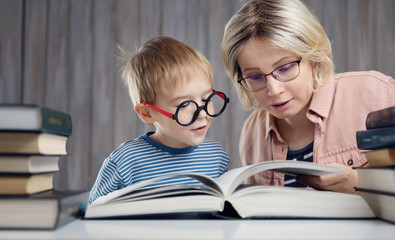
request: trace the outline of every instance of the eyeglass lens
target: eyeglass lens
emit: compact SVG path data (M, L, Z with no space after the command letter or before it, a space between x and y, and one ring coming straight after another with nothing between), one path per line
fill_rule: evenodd
M190 125L196 121L201 111L206 111L207 114L212 117L217 117L223 112L225 108L227 103L222 92L216 92L208 96L210 97L205 100L205 104L203 106L199 106L196 102L189 100L185 101L178 106L176 113L177 119L176 119L178 123L185 126Z
M266 74L261 74L249 77L244 78L241 82L242 83L244 87L251 91L258 91L264 88L266 88L267 82L267 76L272 75L276 79L282 82L290 81L298 76L300 71L299 65L300 61L296 61L294 62L288 63L279 67L269 74L265 75Z

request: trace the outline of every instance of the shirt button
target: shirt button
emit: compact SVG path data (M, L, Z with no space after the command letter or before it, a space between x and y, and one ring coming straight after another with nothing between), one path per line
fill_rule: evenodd
M353 165L353 160L351 159L350 158L347 162L348 167L349 166Z

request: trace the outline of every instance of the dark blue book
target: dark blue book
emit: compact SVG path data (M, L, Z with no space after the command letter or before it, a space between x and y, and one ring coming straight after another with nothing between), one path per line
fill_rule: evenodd
M382 128L370 129L356 132L356 139L358 148L364 150L373 150L385 148L395 148L395 127L388 127L386 128Z

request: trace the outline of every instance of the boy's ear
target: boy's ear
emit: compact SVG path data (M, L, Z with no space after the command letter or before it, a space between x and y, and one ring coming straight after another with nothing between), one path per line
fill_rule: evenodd
M153 124L155 121L151 114L151 113L148 108L148 107L141 103L137 104L136 105L134 108L135 111L144 122L148 124Z

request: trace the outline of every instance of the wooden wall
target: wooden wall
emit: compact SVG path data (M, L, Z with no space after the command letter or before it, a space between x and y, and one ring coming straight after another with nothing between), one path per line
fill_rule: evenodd
M55 176L55 188L77 189L81 188L90 189L103 161L115 147L125 140L135 138L150 129L136 117L126 90L119 78L119 65L115 57L117 44L129 51L133 51L149 38L156 35L168 35L186 42L204 54L214 66L214 88L227 92L231 98L231 103L225 113L214 121L208 136L220 141L231 157L232 167L240 166L238 155L238 140L242 124L249 113L241 108L232 85L225 75L219 48L225 24L231 16L244 3L237 0L65 0L0 0L0 103L36 103L70 113L73 119L73 134L70 140L70 156L63 157L60 162L60 170ZM321 20L333 44L334 57L338 72L375 69L395 77L395 0L307 0L306 2Z

